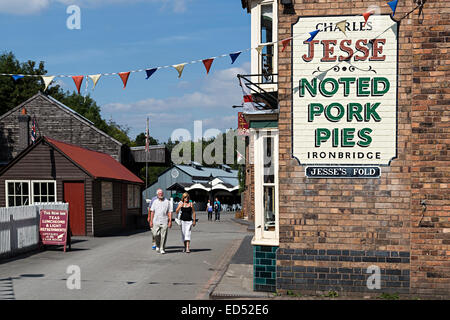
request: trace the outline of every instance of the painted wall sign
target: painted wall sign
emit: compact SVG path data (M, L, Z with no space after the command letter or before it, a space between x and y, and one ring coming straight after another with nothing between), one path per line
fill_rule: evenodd
M348 16L301 17L292 27L293 39L292 48L293 90L292 113L292 138L293 156L303 165L313 164L320 165L389 165L390 160L396 157L397 141L397 104L398 24L387 15L372 15L366 25L362 16ZM320 31L312 42L306 42L308 32L319 29Z
M66 251L66 245L68 225L68 211L66 210L40 209L40 221L39 230L41 238L43 244L48 245L64 245L64 251Z
M310 178L380 178L380 167L366 166L363 167L359 166L317 166L311 167L307 166L306 169L306 176Z
M243 112L238 112L238 135L245 135L243 136L249 135L249 125L247 121L246 121L244 117Z

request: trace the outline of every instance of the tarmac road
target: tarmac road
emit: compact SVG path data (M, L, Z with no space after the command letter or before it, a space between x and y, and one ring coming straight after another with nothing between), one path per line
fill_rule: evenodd
M206 213L200 211L198 215L199 221L192 234L191 254L183 253L180 228L175 222L169 232L165 255L159 254L151 249L151 234L149 230L141 230L136 233L107 237L90 238L86 237L73 237L72 251L64 253L61 247L50 247L45 251L0 262L0 299L84 299L88 300L101 299L111 300L164 299L176 300L193 299L208 299L210 291L217 283L245 236L249 235L246 226L230 221L235 213L221 213L221 222L207 221ZM66 270L71 264L79 267L81 278L81 289L68 289L67 284L72 277Z

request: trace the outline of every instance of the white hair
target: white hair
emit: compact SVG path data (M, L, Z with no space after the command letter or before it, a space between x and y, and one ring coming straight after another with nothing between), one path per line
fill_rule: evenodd
M156 193L157 195L159 191L163 192L163 191L160 187L159 189L157 189Z

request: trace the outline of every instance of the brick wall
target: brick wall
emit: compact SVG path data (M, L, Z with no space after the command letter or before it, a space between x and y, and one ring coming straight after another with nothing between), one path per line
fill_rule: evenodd
M363 260L372 252L383 253L380 260L375 256L376 264L385 273L381 292L396 292L417 295L450 296L450 238L448 188L449 170L447 152L449 137L448 113L450 98L449 79L449 25L450 9L446 0L427 1L424 11L425 19L421 25L418 20L417 11L402 21L399 30L398 115L398 133L397 158L387 167L382 167L380 179L305 179L305 168L292 158L291 141L291 51L279 49L279 97L280 103L279 132L280 248L277 264L278 271L277 286L279 290L310 290L314 292L322 292L331 289L343 291L358 291L365 281L360 270L366 270L374 261ZM354 15L364 13L370 5L379 5L382 14L391 12L385 1L307 0L294 0L295 14L283 14L283 5L279 6L279 40L291 37L291 25L297 21L299 15ZM415 7L413 1L399 1L396 17L401 17ZM420 201L426 199L428 205L424 219L426 227L416 227L423 213ZM393 260L395 254L410 255L410 262ZM345 260L350 252L361 252L359 259ZM308 255L309 259L298 258L305 256L306 249L318 254ZM304 277L305 273L311 275L310 279ZM326 254L331 250L338 254ZM339 274L339 270L350 271Z
M411 110L410 114L411 124L411 283L411 291L418 295L449 295L450 289L450 208L448 183L450 170L448 152L449 141L450 67L450 8L448 0L428 1L425 8L425 18L422 24L417 18L412 19L411 30L413 36L411 40L412 57ZM427 205L422 220L422 212L423 208L421 203L424 199ZM418 227L420 222L423 227Z

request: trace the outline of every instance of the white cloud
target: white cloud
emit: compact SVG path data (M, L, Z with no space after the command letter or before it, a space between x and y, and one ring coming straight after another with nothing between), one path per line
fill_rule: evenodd
M194 120L202 120L203 130L210 128L216 128L223 131L237 126L237 109L232 109L232 105L241 105L242 97L242 91L239 85L236 75L248 73L251 65L247 63L242 66L213 72L204 79L199 86L195 84L196 90L181 95L157 99L153 98L127 103L111 103L101 106L102 114L106 117L112 116L116 122L130 127L130 137L134 138L138 133L145 131L145 122L146 116L150 118L151 135L166 142L172 131L178 128L184 128L192 132Z
M108 5L120 4L141 3L143 2L152 3L163 5L163 7L169 7L175 13L182 13L186 11L187 7L186 2L189 0L0 0L0 13L20 15L27 15L36 14L48 8L52 4L59 3L65 5L78 5L81 7L98 7Z
M0 13L16 14L23 15L34 14L48 7L50 3L50 0L12 0L14 1L8 0L0 0Z

